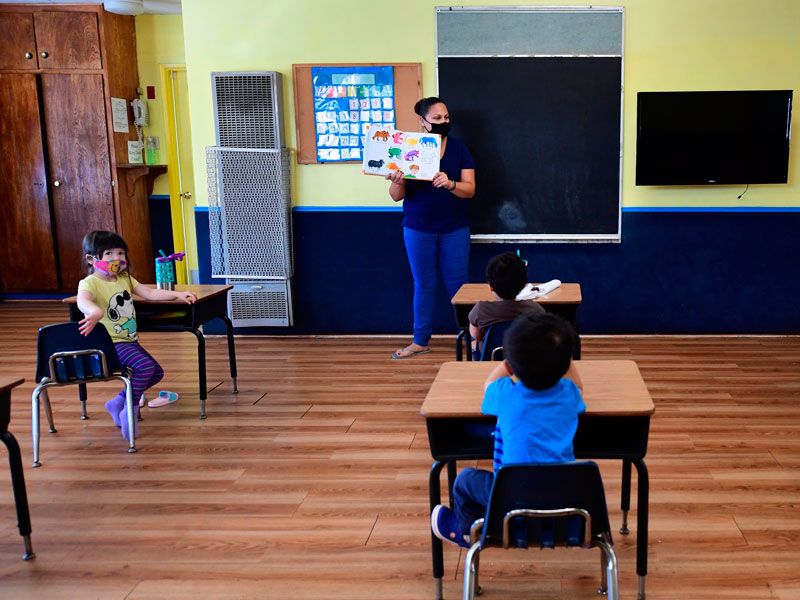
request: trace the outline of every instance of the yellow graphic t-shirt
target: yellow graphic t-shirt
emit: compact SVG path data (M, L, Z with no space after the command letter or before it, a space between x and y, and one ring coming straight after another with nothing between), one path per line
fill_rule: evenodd
M79 282L78 291L86 290L92 294L93 301L104 311L104 315L100 322L104 325L114 342L134 342L138 340L135 311L132 296L132 291L139 282L125 272L114 281L107 281L91 274Z

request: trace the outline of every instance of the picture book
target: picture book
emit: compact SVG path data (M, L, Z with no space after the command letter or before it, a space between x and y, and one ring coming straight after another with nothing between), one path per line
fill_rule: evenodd
M364 174L384 176L393 171L402 171L405 179L431 180L439 170L441 137L437 134L399 131L391 128L369 126L364 141L364 151L362 170Z

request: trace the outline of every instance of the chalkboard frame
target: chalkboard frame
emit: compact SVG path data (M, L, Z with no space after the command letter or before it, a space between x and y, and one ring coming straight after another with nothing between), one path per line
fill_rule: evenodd
M440 60L454 58L571 58L577 60L593 57L619 57L619 117L618 132L613 141L618 145L618 156L616 198L609 196L606 211L615 210L616 232L606 228L603 233L576 230L565 232L542 231L516 232L502 231L472 234L472 242L485 243L584 242L620 243L622 234L622 183L624 100L624 7L494 7L473 6L469 7L436 7L436 65L437 95L440 89ZM531 28L539 27L533 36ZM478 40L471 47L472 40Z

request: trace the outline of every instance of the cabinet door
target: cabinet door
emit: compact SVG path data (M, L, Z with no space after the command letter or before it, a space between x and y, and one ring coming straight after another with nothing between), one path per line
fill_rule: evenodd
M63 289L74 289L84 272L81 244L83 236L90 231L98 229L114 231L115 225L103 82L101 74L42 74L42 89L55 227Z
M58 288L57 266L55 262L46 177L36 78L35 74L0 74L0 157L0 205L2 212L0 223L0 285L5 291L22 290L54 290Z
M33 17L32 13L8 13L2 12L0 16L0 41L0 69L4 70L17 69L38 69L37 54L34 36Z
M36 39L40 68L45 69L102 69L97 16L95 12L39 12L34 14Z

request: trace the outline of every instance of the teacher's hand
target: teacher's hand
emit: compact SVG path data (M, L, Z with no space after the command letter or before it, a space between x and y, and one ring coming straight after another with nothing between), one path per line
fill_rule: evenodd
M402 183L404 174L401 170L394 170L385 176L385 179L389 181L394 184Z
M446 173L442 172L437 172L432 179L432 183L433 187L439 188L444 187L449 189L451 185L451 181Z

